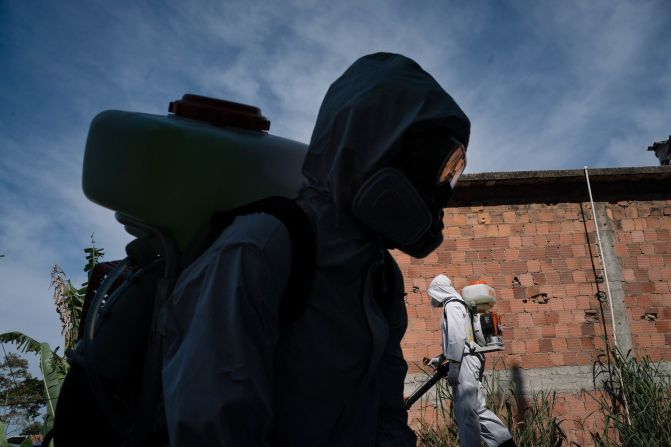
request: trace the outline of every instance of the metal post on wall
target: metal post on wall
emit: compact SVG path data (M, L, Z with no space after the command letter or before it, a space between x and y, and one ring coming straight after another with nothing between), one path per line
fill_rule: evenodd
M610 286L606 264L603 257L603 252L598 223L593 198L587 166L585 166L584 169L588 190L596 235L596 239L599 256L601 260L601 267L604 274L604 278L609 306L611 317L611 321L613 328L613 339L614 345L618 348L615 320L611 294Z
M617 340L615 317L613 309L610 286L607 270L606 263L603 256L603 252L597 217L594 204L587 166L585 166L584 169L585 175L593 217L594 226L596 235L596 239L599 257L601 262L601 266L604 276L604 282L605 282L611 318L611 322L613 327L613 342L616 348L619 348ZM624 400L624 404L628 423L631 425L628 402L627 399L624 382L620 371L617 365L613 365L620 381L622 388L622 393Z

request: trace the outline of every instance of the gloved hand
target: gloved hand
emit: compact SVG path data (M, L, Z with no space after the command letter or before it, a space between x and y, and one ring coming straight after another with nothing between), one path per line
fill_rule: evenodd
M459 380L458 379L461 366L461 362L450 360L449 364L448 369L447 381L450 386L455 386L459 384Z
M443 355L442 354L433 358L428 361L427 366L429 366L435 369L436 368L441 364L443 363L445 359Z

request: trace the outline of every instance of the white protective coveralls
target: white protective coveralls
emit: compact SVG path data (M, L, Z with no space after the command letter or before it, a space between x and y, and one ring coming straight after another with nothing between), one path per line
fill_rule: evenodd
M377 237L351 217L351 201L361 183L399 150L404 132L413 127L444 127L467 145L470 123L451 97L413 61L400 55L380 53L358 59L329 89L321 107L303 168L306 181L298 200L314 227L317 251L314 281L303 314L286 332L279 329L278 308L290 269L290 235L279 219L260 213L237 217L206 252L181 273L164 316L165 342L162 379L167 423L171 446L219 445L224 446L414 446L417 438L408 426L402 391L407 368L400 346L407 324L402 278L397 266L387 282L393 296L384 311L373 296L372 274L380 266L385 250Z
M431 297L433 307L443 306L443 317L441 322L443 349L443 356L451 362L462 362L458 377L459 384L452 387L454 411L459 433L461 447L479 447L482 439L488 447L499 446L513 437L499 418L491 411L486 408L484 391L481 381L484 370L484 355L471 353L471 348L475 346L469 313L463 303L463 299L453 286L451 280L442 274L435 277L429 287L427 292Z

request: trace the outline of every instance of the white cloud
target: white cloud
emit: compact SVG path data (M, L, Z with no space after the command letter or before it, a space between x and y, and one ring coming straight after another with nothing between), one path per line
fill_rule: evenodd
M82 153L89 120L101 110L115 108L165 114L168 102L190 91L259 105L272 122L272 134L308 142L321 100L330 84L359 56L375 51L395 51L413 57L451 93L473 121L468 172L529 169L550 169L657 164L646 146L671 134L671 61L667 55L671 42L667 29L671 14L665 2L630 2L626 1L491 3L372 1L204 1L184 2L164 1L159 9L142 2L100 2L75 5L47 2L13 2L0 20L0 36L11 64L2 67L0 97L6 105L0 116L0 252L8 255L0 261L0 330L25 318L26 333L58 325L47 287L51 264L60 262L77 283L81 278L82 250L92 232L111 258L121 257L128 237L109 211L89 202L80 191ZM18 309L27 295L30 311ZM54 329L48 329L43 336L54 338Z

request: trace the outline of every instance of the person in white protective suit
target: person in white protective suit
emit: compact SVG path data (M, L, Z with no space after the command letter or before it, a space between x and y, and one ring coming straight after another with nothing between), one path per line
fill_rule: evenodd
M453 406L459 434L461 447L479 447L483 440L488 447L502 446L507 447L516 446L508 429L494 413L486 408L482 379L485 363L484 354L474 352L475 345L470 314L461 295L454 288L451 281L447 276L440 274L433 279L427 291L433 307L443 307L443 314L441 323L443 355L430 360L429 364L434 366L445 361L449 361L447 380L452 389L453 397Z
M407 366L399 346L407 325L402 276L386 249L395 247L415 257L425 257L442 242L442 209L464 167L470 128L469 119L434 79L412 60L396 54L378 53L360 58L331 85L322 103L303 167L305 182L297 201L312 223L317 245L314 280L303 313L286 332L278 329L278 308L289 273L290 234L278 219L263 213L239 216L204 254L183 271L177 282L165 316L165 349L162 375L166 418L171 446L217 445L244 446L415 446L416 438L408 424L402 395ZM375 280L383 281L385 294L376 294Z

